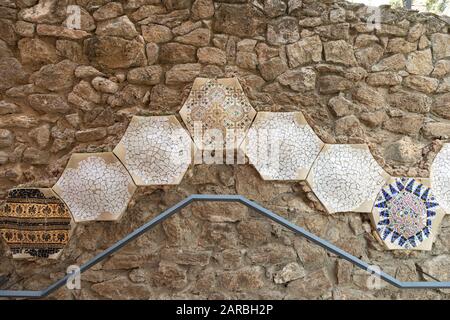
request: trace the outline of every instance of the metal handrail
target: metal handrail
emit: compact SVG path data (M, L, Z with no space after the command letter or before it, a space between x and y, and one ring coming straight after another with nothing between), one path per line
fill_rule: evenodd
M121 249L124 246L129 243L193 202L203 201L218 202L233 202L240 203L252 209L275 222L318 245L330 252L352 263L362 269L378 276L382 279L395 287L409 289L413 288L424 289L450 288L450 282L431 281L409 282L399 281L394 277L382 271L376 271L370 265L358 258L339 248L325 240L311 233L267 209L243 196L237 195L191 195L170 208L166 210L128 235L81 266L79 272L83 273L95 265ZM19 298L42 298L47 296L63 286L72 278L73 274L72 272L45 289L40 291L0 290L0 297Z

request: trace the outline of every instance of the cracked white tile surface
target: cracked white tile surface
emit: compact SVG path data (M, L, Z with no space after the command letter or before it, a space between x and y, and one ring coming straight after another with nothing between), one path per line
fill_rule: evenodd
M324 145L308 124L301 112L259 112L248 133L244 143L241 146L250 161L265 180L304 180L317 156Z
M163 116L141 117L134 116L131 121L128 128L119 144L115 147L114 152L129 171L137 185L168 185L180 183L185 173L188 169L192 161L193 153L193 144L189 135L174 116Z
M126 169L112 153L96 153L92 154L73 154L65 170L53 189L65 202L68 206L76 222L99 220L100 221L118 220L127 208L128 203L136 188L135 185Z
M374 159L366 145L338 145L325 145L312 167L307 179L310 186L315 194L330 213L355 211L353 212L371 212L374 201L382 185L386 182L389 177Z
M450 144L444 144L442 148L435 158L431 166L430 171L430 175L431 183L433 190L438 202L446 213L450 215Z

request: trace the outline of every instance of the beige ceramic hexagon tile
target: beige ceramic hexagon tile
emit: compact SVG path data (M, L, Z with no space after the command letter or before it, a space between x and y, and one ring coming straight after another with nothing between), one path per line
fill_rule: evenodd
M162 116L142 117L134 116L131 121L128 128L120 142L113 151L128 170L132 176L136 184L141 186L156 185L170 185L179 184L191 164L194 153L192 140L187 132L181 125L175 116Z
M431 166L430 173L431 184L434 191L435 196L445 213L450 214L450 144L444 144L442 148L435 158Z
M326 144L323 148L313 165L307 177L307 181L315 194L330 213L343 212L371 212L374 201L381 187L390 177L379 165L373 157L367 145L364 144L348 145L341 144L333 145Z
M435 238L444 214L434 196L431 188L429 179L417 178L404 178L392 178L383 187L379 193L375 202L371 216L372 222L376 229L379 239L385 246L389 250L401 249L416 250L431 250Z
M0 233L5 242L9 247L14 258L42 258L57 259L61 254L63 249L67 245L72 232L73 222L68 208L64 203L50 188L18 188L9 191L5 204L0 212Z
M239 146L245 137L245 133L250 126L256 114L244 92L239 82L236 78L213 79L201 78L196 78L189 96L179 112L194 141L199 149L203 150L209 148L222 149L223 145L219 146L214 142L218 140L217 133L221 134L222 141L227 140L227 134L236 137L236 141L231 148L229 144L223 149L233 149ZM202 137L201 142L198 137Z
M105 153L99 153L73 154L70 159L65 170L53 189L65 202L68 206L76 222L93 221L112 221L119 220L122 215L126 210L128 203L136 189L136 187L129 173L113 153L107 152Z
M254 121L241 148L258 171L264 180L304 180L324 144L317 136L307 122L301 112L259 112Z

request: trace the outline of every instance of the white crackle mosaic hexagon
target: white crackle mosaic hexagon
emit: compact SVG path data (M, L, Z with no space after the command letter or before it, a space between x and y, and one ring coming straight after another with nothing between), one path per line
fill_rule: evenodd
M315 194L330 213L341 212L371 212L374 201L381 187L387 180L389 176L378 164L371 154L367 145L325 145L313 165L308 175L307 180L310 186Z
M76 222L93 221L111 221L118 220L126 210L128 203L136 189L136 187L129 173L112 152L101 153L73 154L70 159L65 170L53 189L64 201L68 206Z
M446 213L450 215L450 144L444 144L442 148L435 158L431 166L430 173L431 184L438 202Z
M134 116L131 121L128 128L120 142L113 151L126 167L132 176L136 184L145 186L152 185L171 185L180 183L185 173L188 169L192 161L193 153L193 143L188 133L181 125L175 116L162 116L142 117Z
M244 143L241 146L250 161L265 180L305 180L311 167L324 144L317 136L307 122L301 112L259 112L256 117L248 133Z
M371 217L373 223L376 229L379 239L387 249L392 250L398 249L417 250L431 250L433 242L437 234L439 226L444 214L437 201L430 186L429 179L401 177L403 178L392 178L383 186L378 195L374 204Z
M239 146L245 137L245 133L250 126L256 114L244 92L239 82L236 78L211 79L203 78L196 78L189 96L185 102L179 113L195 142L199 150L212 149L218 150L223 149L233 149ZM233 135L233 139L236 143L225 145L218 143L218 133L220 133L222 142L229 140L230 135ZM198 137L202 137L201 141Z

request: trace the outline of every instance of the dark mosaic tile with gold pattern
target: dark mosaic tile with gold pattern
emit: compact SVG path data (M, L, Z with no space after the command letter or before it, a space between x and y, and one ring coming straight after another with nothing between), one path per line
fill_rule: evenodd
M72 220L70 212L67 206L57 196L50 188L23 188L10 190L5 204L0 211L0 235L10 248L14 258L33 258L35 257L57 259L68 242L72 227Z

